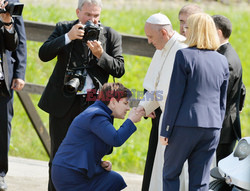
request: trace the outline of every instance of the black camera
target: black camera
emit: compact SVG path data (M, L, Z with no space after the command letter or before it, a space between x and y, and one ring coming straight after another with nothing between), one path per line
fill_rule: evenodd
M24 4L16 2L14 3L8 2L7 6L3 9L0 9L0 15L1 13L5 13L7 12L13 17L21 16L22 14L23 9L24 5ZM3 2L6 3L6 1Z
M73 94L77 92L77 91L81 91L83 89L85 81L87 74L86 70L85 70L79 68L75 69L67 70L65 75L64 84L64 88L65 92L69 94Z
M98 40L100 31L101 29L100 25L98 23L97 25L95 24L90 20L88 20L85 24L83 30L85 31L83 39L83 43L84 41L85 43L89 40L90 41Z
M89 53L89 49L87 45L86 46L87 41L91 41L98 40L101 28L99 24L96 25L91 21L90 20L85 23L84 27L79 29L85 30L84 31L84 36L82 40L83 41L75 41L74 43L74 47L73 52L74 50L74 55L78 53L82 56L80 61L79 59L73 60L78 56L72 56L72 61L70 57L69 61L68 66L67 65L64 81L64 91L67 95L71 95L76 93L84 88L86 78L87 74L87 70L86 69L88 68L89 60L91 59L91 55Z

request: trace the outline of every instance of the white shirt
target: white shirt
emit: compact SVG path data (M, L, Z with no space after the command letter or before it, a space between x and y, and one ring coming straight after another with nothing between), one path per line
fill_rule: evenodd
M174 35L170 39L162 50L156 50L151 62L144 80L143 87L148 91L144 95L143 99L140 101L139 105L143 106L146 112L146 115L148 115L160 106L163 112L164 110L166 101L170 82L175 57L177 50L188 47L183 42L186 38L175 31Z

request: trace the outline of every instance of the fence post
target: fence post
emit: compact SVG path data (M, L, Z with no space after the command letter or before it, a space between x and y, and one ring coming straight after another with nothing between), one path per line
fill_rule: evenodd
M44 126L42 121L36 110L30 97L27 92L22 91L18 91L20 92L16 92L27 114L33 126L41 141L49 157L50 157L51 152L50 147L50 138L46 129Z

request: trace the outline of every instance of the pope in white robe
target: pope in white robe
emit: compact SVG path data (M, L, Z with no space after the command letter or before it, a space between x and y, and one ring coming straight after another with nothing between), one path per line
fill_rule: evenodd
M163 115L167 97L173 66L176 52L180 49L187 47L183 42L186 38L175 31L173 31L171 23L165 15L159 13L151 16L147 19L145 26L145 32L148 38L148 42L153 44L157 49L153 57L144 80L143 86L147 91L142 99L139 104L139 108L143 107L145 111L147 116L160 106ZM164 156L165 146L161 145L159 137L158 139L157 148L149 187L149 191L162 191L162 172L164 160ZM182 173L180 176L180 191L188 190L188 180L187 163L185 163ZM161 126L162 116L160 118L159 127Z

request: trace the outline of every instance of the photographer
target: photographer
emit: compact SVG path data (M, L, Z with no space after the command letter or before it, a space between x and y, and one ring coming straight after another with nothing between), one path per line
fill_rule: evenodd
M22 90L25 84L24 80L26 67L26 57L27 53L26 46L26 37L23 19L21 15L23 6L18 0L7 0L9 1L0 0L0 48L0 61L1 59L0 68L0 136L1 134L0 141L0 191L7 190L7 186L4 179L8 171L8 153L10 140L11 130L11 121L13 117L13 92Z
M87 100L87 90L91 90L96 93L104 83L108 81L109 75L120 78L124 73L124 59L122 55L122 47L121 36L111 28L99 24L102 5L100 0L79 0L76 12L78 20L72 21L66 21L57 23L55 29L46 42L41 47L39 51L39 56L42 61L47 62L57 57L57 63L40 100L38 105L43 110L49 113L49 127L51 142L51 154L49 167L51 167L51 163L56 152L59 146L66 134L69 126L75 117L95 101ZM98 34L96 39L86 39L86 32L92 27L86 26L87 21L92 21L93 29ZM71 78L79 83L71 86L78 92L67 91L67 87ZM53 186L50 177L49 184L49 190L55 190ZM88 38L93 35L87 35Z

